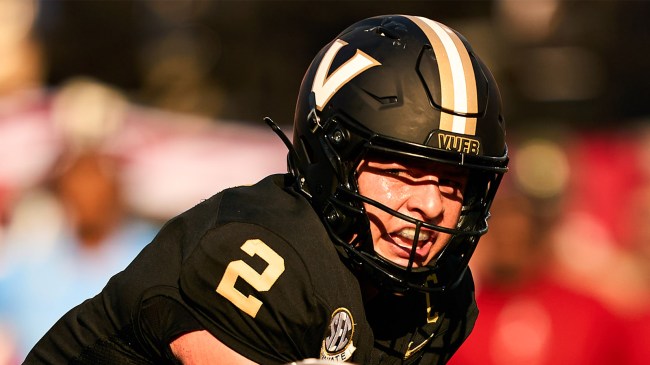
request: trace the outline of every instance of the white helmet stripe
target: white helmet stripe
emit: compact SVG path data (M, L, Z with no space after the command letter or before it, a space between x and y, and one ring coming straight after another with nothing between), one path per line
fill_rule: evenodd
M441 104L444 109L464 114L478 112L477 91L475 76L471 60L466 48L456 33L444 25L426 18L409 16L407 17L420 27L430 41L437 59L440 77L442 97ZM441 113L440 129L456 133L474 135L476 130L476 118L471 118L445 113Z

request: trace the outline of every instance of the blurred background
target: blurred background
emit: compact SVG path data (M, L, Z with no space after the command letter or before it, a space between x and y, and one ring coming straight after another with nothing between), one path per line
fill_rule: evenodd
M101 290L108 278L121 269L150 241L163 222L226 187L253 183L267 174L285 171L286 148L261 120L269 115L290 135L294 104L302 76L316 52L347 26L369 16L391 13L422 15L442 22L463 33L496 76L504 99L512 163L493 208L490 232L483 238L472 263L481 313L472 336L451 362L455 364L648 364L650 327L650 75L644 68L650 63L650 1L513 0L455 1L248 1L142 0L98 1L0 0L0 365L21 363L26 352L65 311Z

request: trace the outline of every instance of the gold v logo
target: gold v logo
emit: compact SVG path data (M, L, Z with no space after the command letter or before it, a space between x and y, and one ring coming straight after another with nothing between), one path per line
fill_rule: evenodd
M327 51L323 57L319 65L315 75L312 90L314 92L316 101L316 109L321 112L324 106L338 90L352 79L361 73L370 68L381 64L373 58L360 50L358 50L354 56L343 64L327 77L328 72L336 55L343 46L348 44L338 38Z

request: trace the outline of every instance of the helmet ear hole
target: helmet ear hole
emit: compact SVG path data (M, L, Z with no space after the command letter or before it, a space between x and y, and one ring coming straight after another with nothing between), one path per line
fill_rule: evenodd
M354 235L366 235L365 230L360 230L359 225L370 227L368 222L362 223L369 218L365 215L365 209L361 203L346 200L340 193L334 195L333 199L327 202L323 210L323 217L327 222L328 226L332 228L336 233L336 235L347 242L351 240Z
M330 204L325 208L325 218L329 226L333 227L337 232L338 236L342 238L347 238L351 225L351 218L340 210Z
M350 138L349 132L346 130L342 128L336 128L336 129L331 132L333 133L328 134L328 138L334 147L339 148L343 147L346 145Z
M325 215L327 220L329 224L336 226L342 219L342 216L340 212L335 208L330 205L327 209Z

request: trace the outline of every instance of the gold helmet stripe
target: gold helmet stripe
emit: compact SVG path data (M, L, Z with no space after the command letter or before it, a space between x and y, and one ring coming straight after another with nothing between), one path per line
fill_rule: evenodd
M409 16L408 18L421 28L431 43L437 60L440 77L442 99L441 107L461 114L478 113L478 101L475 75L471 60L466 48L456 33L445 25L426 18ZM441 113L440 129L451 132L470 135L475 135L476 129L476 118L446 113Z

